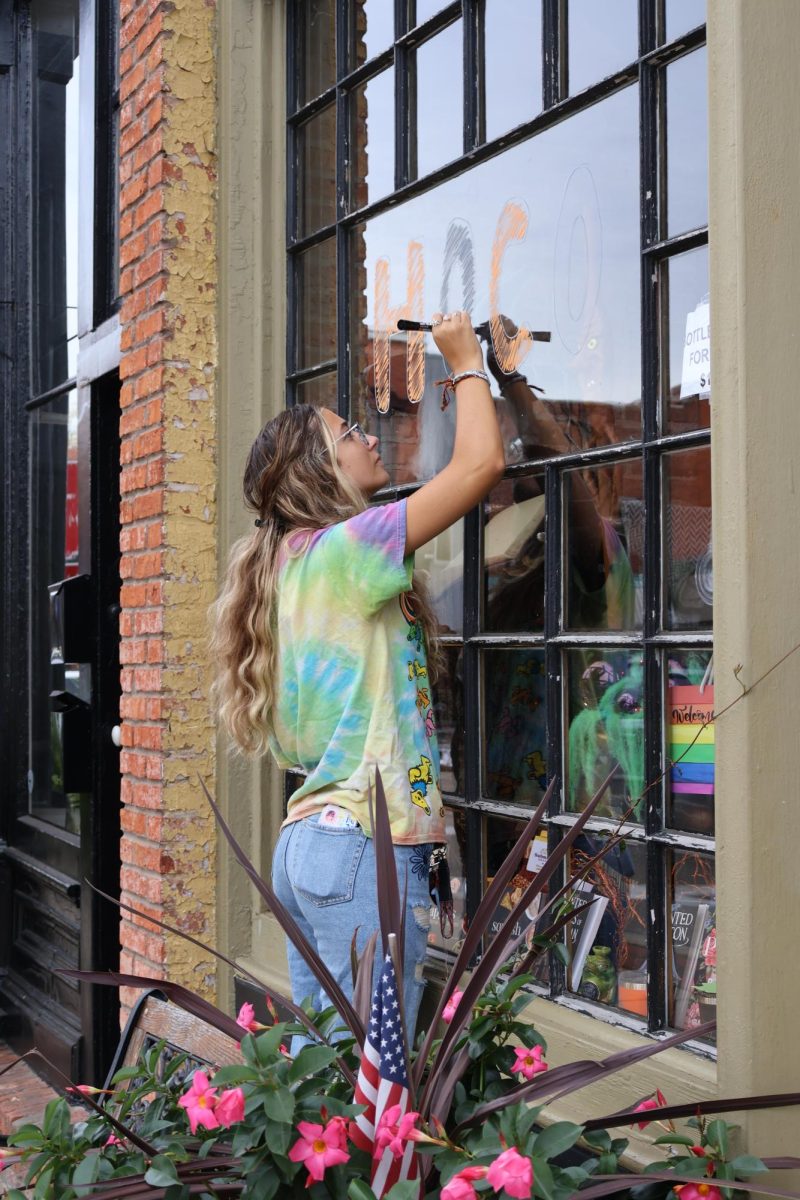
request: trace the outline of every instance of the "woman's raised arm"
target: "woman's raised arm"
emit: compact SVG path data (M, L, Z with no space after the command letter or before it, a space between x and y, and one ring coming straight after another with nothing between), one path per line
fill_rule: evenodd
M450 526L477 504L500 479L505 466L503 446L494 405L487 382L470 376L457 385L456 432L453 454L447 466L432 479L408 498L406 518L406 553L411 553ZM468 314L459 311L442 320L441 314L434 314L433 339L448 364L453 375L466 371L483 370L483 356Z

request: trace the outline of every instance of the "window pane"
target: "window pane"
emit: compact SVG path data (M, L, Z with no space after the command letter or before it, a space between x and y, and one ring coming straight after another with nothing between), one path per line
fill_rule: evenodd
M527 477L503 480L489 495L484 504L486 524L484 530L484 578L485 594L484 623L486 630L494 632L542 632L544 627L544 536L545 504L543 475L532 475Z
M714 835L715 748L714 707L714 689L711 653L677 649L669 653L665 718L664 722L668 771L666 782L666 822L668 826L699 834Z
M568 17L569 57L569 92L573 95L617 70L635 61L638 56L638 39L637 0L607 0L600 6L593 0L569 0Z
M465 848L464 815L460 809L453 809L445 807L445 824L447 847L447 855L453 903L453 927L452 936L446 936L448 929L442 930L438 912L434 907L431 913L431 923L428 938L428 947L434 951L445 952L449 955L455 956L461 948L466 928L466 878L463 863L463 856Z
M394 187L394 69L389 69L372 78L350 94L351 147L350 200L351 208L360 208L392 191Z
M684 33L704 23L706 19L706 0L665 0L666 32L666 40L670 41Z
M512 877L488 924L487 932L489 941L500 931L534 879L547 855L547 829L541 825L523 852L517 871ZM524 823L491 815L484 818L484 834L486 851L485 872L485 887L489 886L523 832ZM518 964L532 948L532 939L535 933L541 932L552 923L552 910L545 910L550 893L549 884L519 913L511 933L511 940L522 938L512 960ZM548 957L546 952L537 956L530 968L540 985L549 982Z
M642 463L639 458L587 469L567 471L564 477L564 496L566 543L565 579L566 583L566 626L578 629L630 629L641 624L642 602L644 506L642 492Z
M389 439L380 428L381 441L398 449L383 456L394 482L426 478L446 463L452 444L454 403L443 414L434 381L442 378L445 367L428 334L417 343L404 334L389 339L399 316L423 319L437 309L467 308L478 323L501 311L529 330L552 330L551 343L508 338L497 322L498 352L507 372L517 367L545 391L545 401L565 432L564 443L573 449L639 437L640 358L638 140L638 90L632 86L431 191L356 228L351 245L351 336L354 403L389 408L391 416L380 421L397 425Z
M79 87L78 2L51 5L39 0L31 8L34 83L33 88L33 179L32 183L33 303L33 395L41 394L75 375L77 358L79 137Z
M416 52L416 177L422 177L443 164L461 156L463 148L463 98L461 81L463 77L462 23L458 21L424 43Z
M76 755L84 760L90 749L85 739L86 705L91 702L91 666L65 660L73 651L63 643L63 598L49 595L49 586L78 575L79 541L78 454L78 393L73 391L34 411L31 417L30 534L30 590L31 632L29 671L31 706L29 733L29 792L31 813L73 832L79 832L81 794L75 790L74 765Z
M302 237L336 221L336 129L335 106L331 105L297 129L297 150L300 167L298 174L298 236Z
M546 678L544 649L535 647L522 650L493 650L484 652L482 702L483 724L483 791L488 798L517 804L537 805L547 785L546 696Z
M435 615L439 623L439 631L444 634L462 633L463 624L463 519L458 521L417 550L415 556L415 569L421 572L426 579L428 591Z
M524 6L511 0L485 0L485 85L486 139L490 140L537 114L542 109L542 57L541 0L529 0Z
M329 238L298 255L297 272L299 302L297 309L298 332L296 369L313 366L336 357L336 266L335 238Z
M337 412L338 406L338 387L336 370L295 385L296 387L296 403L301 404L308 404L318 407L325 407Z
M442 661L437 678L433 687L434 717L440 753L440 785L443 792L453 795L464 795L463 761L463 739L459 732L463 727L463 657L461 648L457 646L442 647Z
M299 71L298 88L298 104L302 105L313 99L335 83L336 74L335 53L335 0L299 0L296 7L299 40L297 62Z
M647 1014L647 933L646 852L644 847L629 841L609 850L589 872L584 882L576 888L573 899L576 906L592 902L591 907L570 923L568 938L571 960L568 975L568 987L574 992L596 1002L617 1006L644 1018ZM576 875L602 849L602 843L595 835L581 833L570 856L570 871Z
M670 1023L677 1029L690 1028L716 1018L716 915L715 866L713 856L693 851L675 851L668 856L668 864L671 907L671 933L668 969L670 981Z
M703 48L666 67L667 108L667 229L669 237L708 223L707 51Z
M710 324L708 262L708 246L676 256L663 263L661 267L668 291L668 352L662 359L668 366L668 394L666 404L666 432L676 433L709 427L710 421Z
M713 600L713 566L711 536L711 499L710 448L704 448L667 454L664 459L666 572L667 627L681 629L711 629Z
M605 648L566 652L568 724L566 742L566 771L569 811L582 811L615 765L617 772L595 815L640 822L644 814L644 694L643 661L641 651L630 652Z
M414 18L415 16L414 24L419 25L442 10L445 6L448 0L416 0L413 6Z
M380 53L394 42L394 0L354 0L351 6L352 21L351 32L350 65L352 69L368 59Z

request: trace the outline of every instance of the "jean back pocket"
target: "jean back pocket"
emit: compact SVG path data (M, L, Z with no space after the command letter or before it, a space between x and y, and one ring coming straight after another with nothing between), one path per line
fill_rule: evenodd
M295 892L317 907L346 903L352 900L356 875L366 842L366 837L359 827L352 829L332 829L321 827L313 817L300 822L290 852L289 877Z

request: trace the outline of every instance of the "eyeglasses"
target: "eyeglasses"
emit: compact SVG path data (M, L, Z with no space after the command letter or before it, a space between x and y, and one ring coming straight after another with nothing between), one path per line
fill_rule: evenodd
M354 433L365 446L369 447L369 437L359 423L355 422L338 437L334 439L334 445L343 440L348 438Z

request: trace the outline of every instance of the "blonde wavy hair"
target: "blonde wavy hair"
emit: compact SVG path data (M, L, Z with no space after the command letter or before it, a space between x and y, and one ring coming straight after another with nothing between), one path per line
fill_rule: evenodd
M367 499L337 463L334 435L316 408L309 405L297 405L280 413L263 427L250 450L243 480L244 502L261 523L232 546L220 594L211 609L212 632L210 644L215 670L212 699L217 717L239 750L254 757L267 752L276 692L278 649L275 635L279 554L289 534L307 531L309 538L293 539L291 553L298 556L307 550L311 533L346 520L367 508ZM409 596L425 632L431 682L435 681L440 658L435 620L425 588L415 575Z

